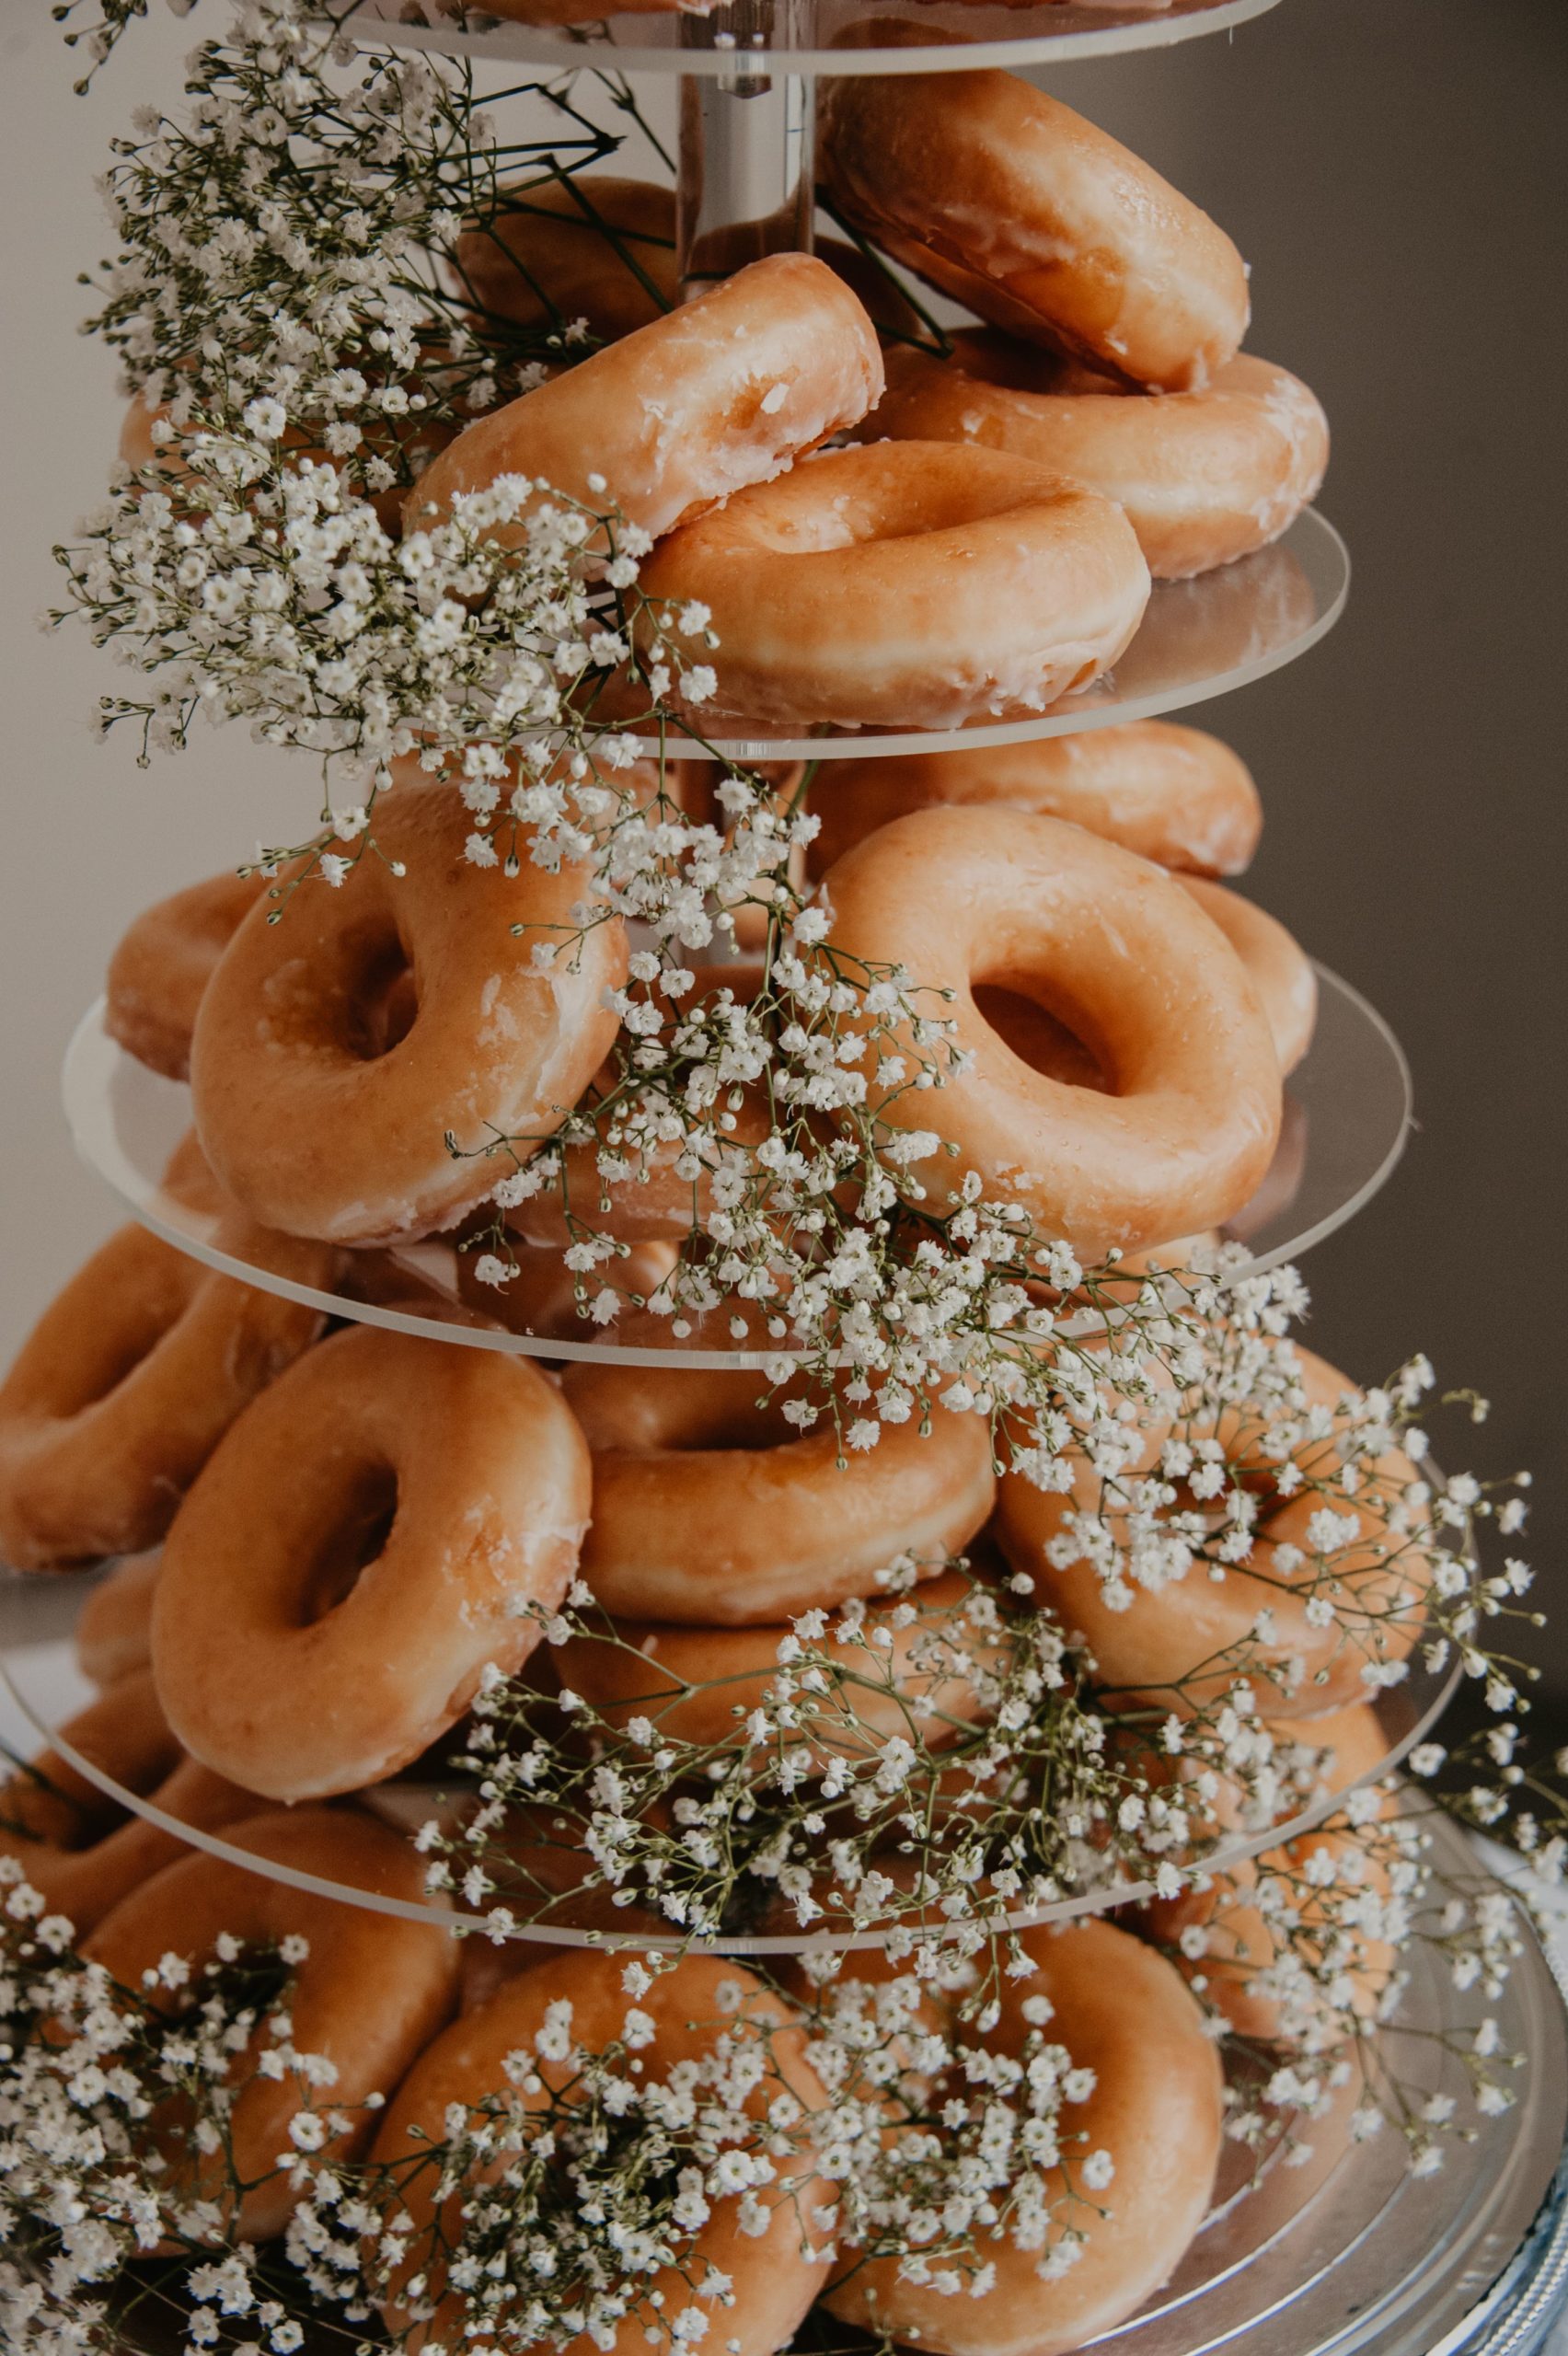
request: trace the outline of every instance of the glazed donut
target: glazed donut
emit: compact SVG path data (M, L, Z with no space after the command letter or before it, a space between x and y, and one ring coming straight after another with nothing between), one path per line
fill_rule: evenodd
M876 1592L894 1558L911 1554L929 1577L965 1546L989 1513L995 1487L988 1430L980 1415L940 1409L923 1436L917 1421L882 1425L877 1446L839 1464L841 1443L831 1418L802 1433L785 1417L779 1396L759 1404L767 1380L755 1372L668 1370L583 1363L566 1369L561 1388L594 1451L594 1507L580 1573L608 1611L695 1627L751 1628Z
M742 488L778 475L798 456L859 419L880 396L884 375L875 331L859 302L832 271L808 255L780 253L758 260L465 430L432 464L408 500L405 528L426 528L447 514L453 499L514 474L602 513L613 502L623 519L658 537ZM494 526L490 537L504 547L522 537L522 524Z
M190 1044L200 1001L221 954L240 921L268 888L263 877L223 874L194 884L156 904L134 920L118 945L108 970L104 1022L109 1034L137 1060L169 1078L182 1080L189 1077Z
M1193 729L1157 721L1073 732L1022 745L821 764L810 788L810 806L821 827L809 850L809 872L814 881L867 835L905 813L935 803L1000 804L1071 821L1165 867L1206 876L1238 874L1251 862L1261 832L1262 812L1256 787L1241 759L1216 738Z
M1018 2246L1006 2224L975 2234L978 2253L996 2273L983 2294L949 2296L936 2283L907 2281L896 2257L860 2257L826 2293L825 2304L842 2320L894 2341L953 2356L1058 2356L1114 2329L1170 2277L1193 2239L1210 2202L1221 2146L1224 2093L1219 2059L1195 2004L1177 1971L1148 1946L1101 1920L1023 1931L1018 1943L1036 1968L1029 1977L997 1980L1001 2021L985 2038L986 2049L1019 2057L1026 2049L1032 2000L1043 1996L1052 2010L1046 2035L1094 2080L1084 2100L1062 2105L1060 2160L1037 2169L1048 2193L1054 2245L1069 2230L1083 2236L1078 2260L1052 2276L1042 2272L1046 2249ZM1096 2151L1108 2154L1113 2168L1108 2189L1085 2181L1084 2164Z
M88 1931L133 1889L189 1851L179 1838L121 1807L72 1761L52 1748L10 1775L0 1788L0 1853L17 1861L51 1911L65 1915L79 1934ZM60 1727L57 1738L121 1785L166 1813L197 1829L215 1830L255 1810L255 1798L187 1758L168 1729L148 1672L131 1673Z
M1306 1055L1315 1031L1318 999L1317 976L1310 961L1284 924L1239 894L1204 879L1184 876L1178 880L1228 939L1249 975L1269 1024L1282 1077L1293 1071Z
M936 1134L959 1150L919 1166L940 1200L974 1170L988 1198L1023 1206L1043 1237L1061 1238L1089 1262L1216 1224L1247 1199L1267 1168L1279 1132L1281 1096L1277 1063L1266 1024L1239 960L1177 884L1144 860L1064 821L1006 809L930 807L887 825L836 863L821 886L833 945L847 957L905 966L921 987L955 993L939 1011L957 1022L957 1045L974 1052L973 1067L931 1090L895 1089L870 1107L892 1126ZM1069 1086L1032 1070L984 1021L972 996L975 983L1040 1001L1089 1046L1114 1091Z
M958 332L951 361L906 345L889 357L887 390L876 410L856 429L856 438L954 442L999 450L1041 464L1112 499L1124 509L1155 579L1183 578L1224 565L1275 540L1316 494L1327 468L1329 430L1320 406L1305 384L1281 367L1245 353L1223 364L1203 389L1171 394L1142 394L995 331Z
M966 1608L980 1590L969 1574L955 1568L938 1573L912 1599L878 1601L865 1615L864 1631L824 1639L844 1678L813 1706L807 1696L790 1748L807 1748L819 1769L833 1757L867 1758L896 1735L938 1750L963 1737L988 1714L977 1687L977 1671L998 1673L1006 1639L992 1618L970 1618ZM615 1727L640 1715L652 1721L661 1738L718 1750L744 1743L746 1720L780 1681L780 1647L792 1634L790 1624L698 1627L628 1620L617 1622L611 1635L574 1635L554 1652L560 1680Z
M1076 354L1127 383L1174 392L1200 388L1238 352L1249 318L1246 270L1232 242L1210 219L1107 134L1020 76L996 71L845 77L823 84L818 109L820 167L838 214L883 246L893 257L999 328Z
M73 1638L80 1672L94 1685L103 1691L150 1666L152 1601L161 1561L161 1550L155 1549L119 1561L87 1595L77 1616Z
M412 758L394 765L397 789L375 812L376 856L364 856L335 891L314 880L301 884L276 923L258 906L236 933L202 999L191 1055L192 1103L202 1145L219 1180L248 1208L287 1232L357 1243L416 1237L449 1224L490 1193L499 1172L482 1149L506 1134L521 1159L555 1130L603 1060L618 1026L604 998L626 977L628 947L618 918L582 929L573 915L587 887L584 869L567 865L552 874L524 857L519 874L473 865L464 854L473 821L456 788L430 783ZM416 1006L410 1028L384 1052L366 1021L383 1016L397 973L412 969ZM548 971L534 966L536 947L559 950Z
M1323 1438L1306 1427L1289 1455L1309 1484L1283 1497L1277 1486L1278 1464L1261 1452L1262 1429L1229 1414L1206 1427L1162 1410L1150 1417L1131 1475L1152 1468L1167 1439L1215 1438L1234 1475L1261 1495L1252 1551L1245 1566L1195 1559L1165 1565L1163 1583L1109 1588L1082 1555L1062 1561L1073 1545L1072 1515L1101 1515L1124 1538L1127 1492L1107 1487L1081 1460L1069 1492L1049 1496L1016 1472L1003 1476L995 1532L1014 1569L1090 1650L1096 1681L1125 1699L1181 1710L1219 1699L1240 1673L1266 1685L1260 1704L1269 1718L1296 1718L1343 1707L1366 1695L1363 1667L1402 1660L1424 1629L1419 1606L1433 1576L1425 1550L1393 1529L1389 1517L1418 1473L1403 1452L1393 1449L1366 1465L1354 1497L1333 1486L1339 1458L1333 1423ZM1336 1420L1349 1380L1306 1350L1296 1350L1307 1408ZM1314 1517L1326 1507L1354 1524L1354 1533L1325 1554L1309 1536ZM1320 1626L1308 1606L1323 1596L1354 1616ZM1270 1633L1256 1634L1258 1615L1267 1609Z
M183 1506L167 1540L154 1607L153 1657L169 1722L193 1754L270 1798L291 1802L352 1790L386 1775L418 1755L465 1712L489 1664L510 1675L528 1657L541 1631L527 1607L558 1608L574 1572L591 1498L588 1452L574 1420L545 1377L521 1358L363 1327L336 1334L258 1401L220 1448Z
M511 1245L514 1270L500 1286L482 1282L476 1274L478 1255L464 1250L456 1255L458 1294L465 1308L508 1330L548 1339L592 1339L596 1332L612 1340L587 1313L587 1307L606 1286L634 1308L669 1277L678 1260L673 1244L640 1242L586 1277L568 1267L559 1247L534 1246L525 1242Z
M1197 1882L1172 1900L1152 1901L1143 1911L1143 1922L1200 1996L1236 2034L1266 2042L1337 2041L1334 2015L1347 2008L1365 2019L1374 2013L1398 1960L1392 1945L1368 1933L1365 1919L1390 1896L1387 1865L1366 1837L1338 1818L1326 1826ZM1373 1708L1364 1703L1319 1718L1273 1727L1280 1742L1315 1751L1324 1788L1336 1794L1376 1774L1388 1761L1389 1738ZM1376 1813L1387 1818L1395 1803L1385 1795ZM1323 1893L1341 1892L1337 1905Z
M635 1070L623 1072L612 1062L603 1067L576 1112L580 1118L596 1113L594 1139L580 1139L560 1149L559 1175L506 1214L507 1226L530 1245L568 1246L585 1228L629 1244L680 1243L713 1211L715 1184L726 1172L750 1177L756 1172L751 1158L773 1131L767 1091L758 1083L721 1088L714 1066L705 1066L678 1094L640 1080ZM761 964L739 962L729 965L692 965L693 987L678 1003L661 999L662 1035L668 1041L698 1014L749 1002L763 983Z
M669 536L642 567L641 586L650 596L706 604L720 642L711 659L718 687L703 714L778 727L894 725L935 728L1033 715L1100 676L1132 640L1148 597L1148 572L1125 516L1109 502L1021 460L949 444L891 443L827 452Z
M120 1230L86 1263L36 1323L0 1390L0 1550L13 1569L34 1570L145 1549L163 1536L187 1487L245 1404L315 1340L324 1322L320 1312L210 1270L137 1226ZM221 1242L253 1265L316 1288L330 1286L333 1254L238 1221L219 1230Z
M671 2166L694 2165L704 2177L721 2155L702 2132L710 2108L702 2092L722 2070L732 2084L750 2062L755 2083L735 2104L757 2121L756 2148L770 2154L770 2169L757 2194L768 2213L761 2233L742 2229L740 2196L721 2197L711 2179L703 2223L663 2226L672 2252L663 2265L635 2272L606 2238L604 2262L622 2281L628 2304L613 2339L619 2356L667 2356L676 2345L668 2325L716 2269L732 2287L713 2325L730 2356L769 2356L789 2344L822 2286L826 2262L814 2253L810 2211L832 2194L813 2175L808 2149L766 2124L768 2108L791 2096L790 2109L819 2112L826 2096L806 2057L806 2035L789 2007L733 1958L686 1956L636 2001L653 2030L638 2050L640 2089L679 2085L696 2106L691 2128L674 2137ZM582 2100L588 2079L582 2054L602 2052L624 2038L629 2002L616 1957L577 1953L529 1969L444 2033L417 2062L390 2108L373 2147L372 2165L392 2173L391 2202L412 2219L411 2234L395 2260L383 2314L408 2354L463 2345L470 2333L498 2346L532 2342L527 2316L515 2308L502 2319L471 2306L446 2269L463 2237L462 2203L474 2180L436 2204L437 2182L423 2153L448 2136L447 2117L505 2096L507 2115L519 2122ZM571 2050L558 2061L543 2035L554 2006L569 2006ZM535 2063L529 2078L508 2065L524 2051ZM478 2182L499 2174L507 2161L499 2154ZM417 2279L419 2304L406 2294ZM649 2101L650 2120L663 2115Z
M225 1827L224 1839L259 1859L253 1869L200 1853L167 1866L121 1901L86 1944L85 1956L143 2002L174 2013L190 1996L144 1981L170 1951L190 1963L192 1982L227 1937L246 1946L274 1946L287 1936L303 1937L309 1950L294 1971L285 1999L295 2051L326 2058L337 2073L323 2092L294 2072L263 2075L255 2061L269 2040L263 2027L236 2061L227 2152L202 2154L176 2100L139 2131L160 2148L169 2166L164 2191L181 2202L213 2201L222 2212L224 2246L281 2235L303 2193L289 2182L290 2121L303 2109L347 2113L347 2131L328 2129L318 2151L323 2165L352 2162L369 2141L376 2113L364 2107L370 2096L387 2096L454 2010L457 1964L455 1945L443 1929L303 1891L268 1875L271 1864L413 1903L422 1900L423 1867L412 1846L367 1816L313 1807L289 1816L271 1811ZM230 2168L245 2189L235 2200Z

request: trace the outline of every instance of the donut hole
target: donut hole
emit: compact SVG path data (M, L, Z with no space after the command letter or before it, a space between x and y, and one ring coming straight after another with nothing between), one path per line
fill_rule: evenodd
M395 930L363 944L358 970L344 998L342 1043L358 1061L375 1062L392 1051L409 1034L418 1013L418 999L413 969L400 937Z
M1100 1053L1062 1013L1009 980L973 985L972 997L978 1015L1030 1068L1060 1083L1113 1093L1113 1081Z
M663 1444L675 1452L700 1451L707 1453L756 1453L768 1451L801 1437L800 1430L784 1418L778 1400L763 1404L738 1400L733 1403L717 1403L708 1415L694 1418L687 1426L670 1436Z
M364 1570L380 1557L390 1537L398 1507L398 1478L389 1464L375 1463L361 1466L348 1476L336 1501L336 1511L322 1532L302 1583L299 1624L309 1627L326 1619L352 1596Z

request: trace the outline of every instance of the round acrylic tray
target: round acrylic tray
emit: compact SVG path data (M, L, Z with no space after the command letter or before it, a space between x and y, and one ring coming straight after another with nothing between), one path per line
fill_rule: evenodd
M1333 525L1315 509L1308 509L1274 545L1188 581L1156 583L1137 633L1112 673L1038 715L1014 721L975 723L951 730L821 731L806 736L713 734L703 741L681 740L681 756L737 761L866 757L975 750L1159 717L1218 697L1261 679L1303 654L1332 629L1347 603L1351 569L1348 549ZM643 752L656 756L661 744L640 738Z
M1009 6L1003 0L743 0L721 10L655 6L596 12L594 0L359 0L351 29L362 45L412 47L562 70L580 65L724 75L766 69L799 75L937 71L1055 63L1164 46L1239 26L1277 6L1277 0L1038 0Z
M458 1296L456 1250L440 1238L375 1255L379 1268L392 1263L397 1283L375 1287L379 1299L359 1299L352 1273L333 1293L298 1284L222 1248L213 1241L217 1221L167 1195L160 1177L190 1123L190 1091L137 1063L107 1036L99 1000L86 1014L68 1048L63 1077L63 1101L76 1149L144 1225L218 1271L339 1316L421 1336L527 1356L663 1367L759 1369L791 1353L623 1345L605 1336L582 1340L489 1323ZM1398 1041L1378 1012L1348 983L1320 966L1320 1011L1312 1049L1286 1083L1286 1117L1274 1164L1258 1192L1224 1232L1247 1246L1247 1256L1225 1274L1230 1282L1291 1260L1343 1226L1383 1185L1401 1154L1412 1116L1412 1079Z
M24 1738L14 1743L18 1759L48 1747L121 1808L195 1848L294 1888L401 1919L432 1922L465 1934L493 1937L482 1912L438 1896L418 1901L388 1897L255 1856L214 1831L188 1825L120 1783L63 1737L60 1729L91 1696L66 1641L38 1641L38 1579L0 1573L0 1705ZM1204 1858L1205 1870L1219 1872L1301 1835L1345 1805L1345 1792L1379 1780L1430 1732L1451 1700L1462 1672L1457 1661L1434 1671L1419 1644L1411 1654L1404 1681L1369 1695L1386 1746L1378 1762L1338 1795L1323 1795L1294 1816L1229 1840ZM409 1836L432 1818L455 1825L476 1800L476 1786L455 1773L437 1782L424 1760L405 1773L346 1796L340 1805L363 1808ZM691 1934L618 1928L603 1888L594 1888L576 1911L564 1890L549 1900L550 1920L518 1923L516 1939L545 1946L688 1949ZM887 1931L831 1929L724 1932L700 1943L706 1951L765 1957L870 1949L882 1946ZM1014 1926L1069 1919L1148 1900L1156 1895L1153 1883L1122 1877L1008 1918ZM46 1600L53 1628L76 1611L95 1583L97 1573L52 1575ZM566 1827L559 1844L562 1854L580 1845L576 1829ZM1312 1719L1292 1722L1302 1741L1312 1740ZM492 1903L508 1903L508 1890L498 1887ZM511 1893L520 1914L523 1891ZM554 1882L554 1860L543 1872Z

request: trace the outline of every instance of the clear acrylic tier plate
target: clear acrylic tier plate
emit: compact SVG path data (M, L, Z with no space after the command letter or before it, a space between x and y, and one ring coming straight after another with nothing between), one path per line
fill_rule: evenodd
M456 1249L440 1239L402 1247L393 1256L417 1308L359 1299L352 1282L333 1293L303 1286L221 1249L213 1240L217 1222L167 1195L160 1181L169 1157L190 1126L190 1091L137 1063L107 1036L100 1000L86 1014L68 1048L63 1078L64 1106L77 1152L105 1181L136 1218L169 1242L224 1273L352 1321L519 1355L662 1367L762 1367L764 1358L752 1352L620 1345L597 1328L594 1340L524 1332L483 1322L458 1294ZM1224 1232L1248 1248L1232 1279L1290 1261L1343 1225L1386 1182L1401 1154L1412 1118L1412 1079L1399 1043L1382 1019L1351 985L1320 966L1319 1023L1310 1052L1287 1082L1286 1119L1274 1165L1257 1194Z
M386 1896L256 1857L217 1831L186 1824L116 1780L59 1731L92 1695L65 1641L37 1641L41 1586L50 1621L58 1628L63 1610L72 1621L95 1583L95 1572L52 1574L47 1581L0 1573L0 1701L29 1738L17 1747L30 1755L49 1747L129 1815L141 1818L186 1844L294 1888L397 1918L430 1922L469 1934L494 1936L484 1913L438 1896L415 1901ZM1324 1794L1295 1814L1236 1837L1205 1855L1204 1870L1220 1872L1302 1834L1344 1807L1344 1792L1379 1780L1430 1732L1454 1695L1461 1672L1456 1661L1433 1669L1419 1644L1411 1655L1405 1680L1368 1697L1386 1744L1380 1760L1338 1794ZM473 1801L473 1782L432 1767L438 1749L403 1773L343 1797L339 1804L366 1810L409 1835L433 1818L454 1824ZM617 1928L603 1887L594 1886L578 1906L565 1890L549 1901L550 1919L518 1923L516 1939L546 1947L594 1946L686 1950L695 1943L689 1934ZM709 1951L775 1958L813 1950L853 1951L881 1946L892 1923L879 1929L726 1930L699 1944ZM1124 1878L1099 1884L1008 1919L1017 1926L1095 1913L1146 1901L1156 1895L1152 1882ZM1303 1742L1312 1741L1312 1719L1303 1716L1291 1726ZM580 1833L562 1818L559 1846L577 1845ZM498 1886L492 1903L512 1899L521 1915L524 1899Z
M935 71L1062 62L1170 46L1202 35L1227 31L1267 12L1278 0L1052 0L1015 6L947 0L753 0L750 6L726 8L717 29L709 12L695 7L634 8L594 15L593 0L361 0L351 27L360 45L409 47L563 70L575 66L717 75L771 70L797 75ZM724 45L721 31L744 17L748 29Z

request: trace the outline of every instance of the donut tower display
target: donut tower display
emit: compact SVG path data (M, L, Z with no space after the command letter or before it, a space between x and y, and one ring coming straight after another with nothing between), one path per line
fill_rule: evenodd
M975 2356L1531 2349L1567 2271L1568 2027L1529 1915L1458 1827L1502 1821L1551 1870L1568 1815L1524 1758L1505 1623L1523 1611L1522 1498L1433 1462L1424 1360L1366 1390L1291 1337L1307 1299L1292 1258L1354 1213L1393 1167L1410 1115L1403 1058L1372 1010L1235 886L1262 825L1245 764L1173 713L1306 653L1343 603L1345 552L1317 510L1329 425L1306 383L1248 349L1248 271L1227 229L1027 71L1230 28L1273 0L744 0L593 17L566 0L251 1L190 61L182 106L116 144L98 333L120 356L131 400L109 503L64 550L65 603L132 674L102 718L172 752L202 716L314 756L319 827L146 909L119 941L64 1073L75 1139L133 1213L42 1315L0 1388L0 1600L43 1583L75 1599L70 1655L17 1644L0 1666L42 1747L14 1768L0 1811L0 2335L17 2350L859 2351ZM1491 1715L1450 1797L1431 1726L1467 1673ZM95 71L140 12L104 6Z

